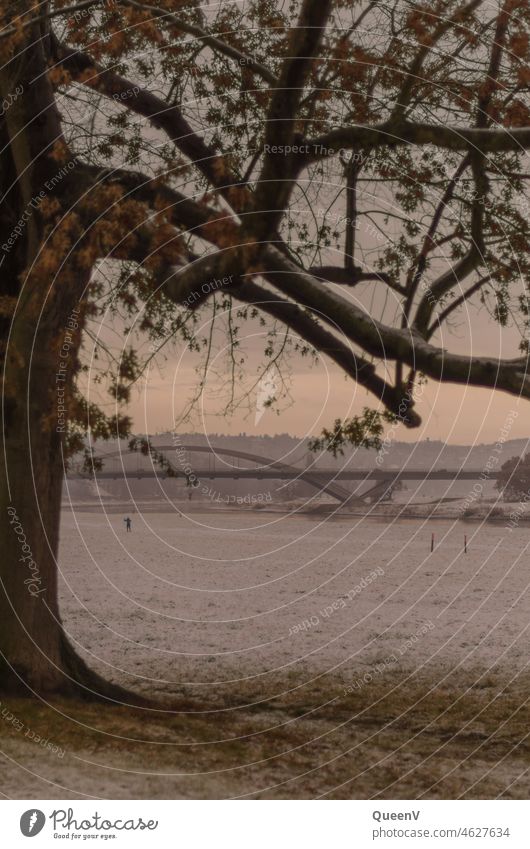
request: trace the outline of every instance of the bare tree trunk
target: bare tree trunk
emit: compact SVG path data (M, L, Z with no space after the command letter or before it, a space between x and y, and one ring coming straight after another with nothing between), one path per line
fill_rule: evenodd
M23 331L13 334L17 355L8 356L6 375L12 401L4 425L4 461L0 501L0 528L2 547L0 570L2 589L0 597L0 650L2 654L1 685L3 689L25 690L25 685L38 692L61 689L66 686L61 655L61 630L57 599L57 557L62 480L61 457L61 438L54 426L44 429L44 419L50 412L50 387L54 377L51 365L39 349L31 368L31 381L28 361L23 365L18 363L19 355L31 355L27 339L24 346L20 346Z
M57 562L63 473L63 447L64 419L62 411L62 382L57 382L61 359L59 340L68 333L70 349L67 361L74 368L80 333L70 329L67 323L74 307L73 293L64 287L66 293L59 308L55 297L48 312L22 311L12 325L5 363L5 385L9 388L4 414L4 431L2 477L0 484L0 535L2 555L0 559L0 688L5 691L26 694L55 692L91 698L103 698L143 705L143 700L106 681L91 671L77 655L65 638L58 607ZM39 317L38 326L30 318L33 313Z
M35 198L58 199L61 210L68 211L75 200L78 175L55 179L61 166L53 154L58 143L64 145L59 118L47 72L43 41L29 32L30 42L21 55L0 70L0 93L11 104L0 120L0 231L2 273L0 277L0 365L2 369L2 415L3 433L0 475L0 690L28 695L54 692L146 704L143 700L105 681L88 668L66 640L58 609L57 562L63 473L63 450L66 420L66 402L75 374L80 335L68 321L84 295L89 271L66 269L49 281L31 271L43 248L46 221ZM61 355L61 344L68 332L68 357Z
M145 700L107 682L88 668L65 638L58 607L57 564L63 472L61 415L58 419L57 372L53 341L56 336L46 324L33 336L32 324L19 322L13 329L12 339L16 345L17 357L7 354L6 378L11 390L9 408L4 420L3 474L0 484L0 537L2 553L0 559L0 688L5 692L29 695L55 692L90 699L105 699L137 705L148 704ZM35 340L35 351L30 351Z

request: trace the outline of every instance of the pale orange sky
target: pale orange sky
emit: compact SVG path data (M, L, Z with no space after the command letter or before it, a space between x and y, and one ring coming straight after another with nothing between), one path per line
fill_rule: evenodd
M261 407L261 415L256 422L256 410L259 405L255 384L264 344L264 332L250 322L241 329L242 347L248 351L245 371L247 388L253 387L246 407L229 416L221 414L229 392L230 376L222 353L216 354L206 380L206 388L192 421L177 427L180 432L194 430L202 432L264 434L288 433L298 436L319 434L324 427L330 427L336 418L345 418L360 412L365 405L377 409L377 399L349 379L327 358L321 358L312 366L298 355L288 357L291 370L289 384L291 401L282 401L279 411ZM409 430L399 424L396 438L405 442L428 438L458 444L496 442L510 412L515 409L518 413L508 438L527 438L530 434L530 403L505 393L459 385L440 384L430 379L418 396L416 408L423 421L421 428ZM147 433L171 429L184 410L197 385L196 367L199 361L198 356L180 348L150 368L149 374L133 392L130 405L136 431ZM471 307L464 311L452 329L444 329L444 336L433 337L433 343L452 352L499 357L517 357L520 337L514 329L502 329L482 310ZM238 380L237 388L240 392L245 386ZM225 336L220 336L222 348L226 343Z
M291 402L282 402L279 413L272 409L262 409L260 420L256 423L257 392L251 393L248 407L229 416L219 415L220 401L212 399L212 388L221 385L214 380L207 384L204 400L191 422L176 428L181 431L192 430L233 434L244 432L257 435L287 432L297 436L319 433L323 427L330 427L336 418L343 418L361 411L364 406L377 406L377 400L342 375L337 368L326 362L325 367L318 363L312 370L300 367L293 372L290 381ZM396 436L400 441L415 441L429 437L452 443L469 444L496 441L511 410L519 413L508 438L527 438L530 434L530 403L500 392L454 385L442 385L430 380L418 400L416 408L424 421L419 429L408 430L400 424ZM172 358L160 368L152 369L147 382L133 392L130 407L136 431L149 433L171 429L173 422L181 413L196 384L196 377L191 361L177 364Z

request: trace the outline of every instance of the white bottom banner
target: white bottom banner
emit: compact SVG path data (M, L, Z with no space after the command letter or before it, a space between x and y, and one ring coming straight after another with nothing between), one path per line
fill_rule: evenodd
M304 849L327 849L336 845L344 849L361 849L365 847L456 846L473 846L521 849L530 847L529 825L530 801L330 801L173 801L169 800L53 801L4 801L0 803L2 843L6 848L28 846L28 840L35 837L35 847L96 843L119 847L189 847L195 849L263 849L297 847Z

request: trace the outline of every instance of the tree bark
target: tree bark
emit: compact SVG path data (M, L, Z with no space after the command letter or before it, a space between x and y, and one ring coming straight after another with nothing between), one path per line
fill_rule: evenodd
M0 534L2 549L0 561L0 688L5 692L28 695L57 693L91 699L103 699L136 705L148 704L144 699L106 681L88 668L65 637L58 605L58 551L63 473L63 422L56 380L59 371L55 341L64 328L73 308L71 292L62 302L63 309L51 308L51 315L44 314L37 329L24 313L13 324L5 364L5 378L10 400L4 419L3 472L0 484ZM72 334L73 342L68 359L73 364L80 333Z
M45 225L51 221L41 214L41 200L59 200L60 214L72 208L80 175L61 172L61 158L56 156L58 143L64 145L59 117L47 71L43 40L32 30L25 50L0 70L0 94L11 105L0 118L0 192L3 202L0 208L0 364L2 368L2 411L3 437L0 477L0 690L23 695L56 693L142 704L146 701L104 680L86 666L65 637L58 606L58 554L67 398L75 376L82 327L75 330L72 315L81 322L79 310L90 272L66 267L48 280L33 272L42 250L54 251L46 246ZM61 348L67 338L67 350Z
M65 637L58 605L58 551L63 473L64 417L61 409L63 385L72 382L81 331L69 328L77 292L63 286L62 297L50 299L41 311L34 308L37 298L33 295L32 309L22 310L12 324L5 360L4 376L8 402L5 407L2 476L0 483L0 535L2 550L0 561L0 688L4 691L21 694L58 693L92 699L106 699L138 705L148 702L106 681L88 668ZM61 354L60 337L68 338L69 355ZM61 363L67 364L64 382ZM39 322L30 320L35 314Z
M0 483L0 529L2 552L0 563L0 688L4 691L27 694L59 693L90 698L104 698L139 705L143 700L106 681L91 671L77 655L65 637L58 606L58 555L66 413L62 410L75 373L81 328L75 312L85 281L80 275L77 289L57 278L53 295L32 291L27 304L22 303L12 322L4 362L4 430L2 476Z
M41 341L44 334L38 334L32 359L32 334L34 329L29 322L23 328L23 316L13 328L6 360L5 377L11 399L9 414L4 421L4 464L0 501L3 555L0 564L2 591L0 598L0 649L3 659L1 679L3 689L28 692L26 688L39 693L68 688L63 669L61 628L57 595L57 558L62 483L61 434L53 424L52 393L56 370Z

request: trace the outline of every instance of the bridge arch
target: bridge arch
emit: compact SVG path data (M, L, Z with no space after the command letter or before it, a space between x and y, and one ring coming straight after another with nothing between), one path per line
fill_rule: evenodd
M258 464L265 470L275 470L292 475L294 480L302 480L321 492L325 492L341 503L345 503L354 497L351 492L336 482L323 482L309 471L275 460L251 453L229 448L211 446L173 444L171 445L153 445L153 450L163 454L177 476L186 476L179 464L166 455L177 451L187 453L203 453L215 456L226 456L249 461ZM103 461L124 456L133 456L132 452L124 451L117 451L108 454L100 455L94 455L94 459ZM162 477L163 473L158 474L153 470L153 477ZM200 470L196 475L200 479ZM252 468L247 471L254 471ZM95 471L96 478L98 473Z

